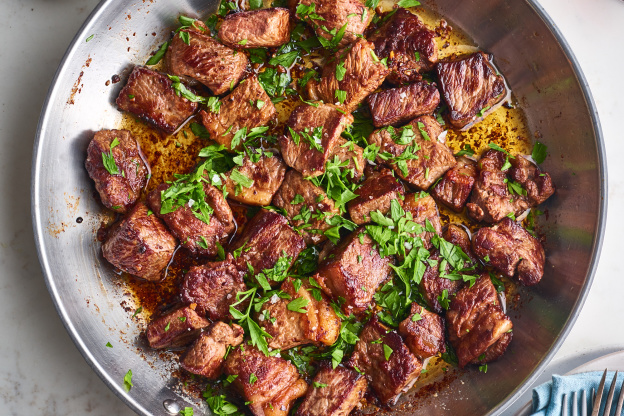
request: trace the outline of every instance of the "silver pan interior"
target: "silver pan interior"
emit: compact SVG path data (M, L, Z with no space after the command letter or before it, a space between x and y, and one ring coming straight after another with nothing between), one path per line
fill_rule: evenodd
M102 209L92 196L94 190L83 166L89 138L99 129L117 127L121 116L112 103L122 83L105 85L113 74L126 74L132 63L141 63L168 35L165 28L174 26L177 14L204 16L216 8L217 0L133 1L105 0L98 6L77 35L62 62L41 113L33 163L32 214L39 255L50 292L64 324L87 361L117 395L139 414L164 414L163 402L171 398L181 405L205 409L198 399L183 395L171 373L176 365L161 360L139 341L140 326L121 305L131 306L129 295L116 283L116 274L101 257L95 237ZM507 354L485 374L474 371L462 375L433 396L418 400L417 413L467 415L500 413L521 394L533 377L551 358L567 334L588 293L599 254L606 212L606 172L604 150L597 116L585 80L567 45L542 9L531 0L502 1L496 0L438 0L425 2L469 34L481 48L494 54L498 65L527 114L529 126L549 148L550 156L544 164L558 186L557 195L547 203L548 219L540 218L546 235L547 260L545 277L540 285L524 292L520 309L511 312L514 323L514 339ZM133 371L134 388L128 393L123 389L123 377L129 368ZM395 413L415 413L413 407ZM110 341L116 348L104 347ZM77 217L85 218L79 225Z

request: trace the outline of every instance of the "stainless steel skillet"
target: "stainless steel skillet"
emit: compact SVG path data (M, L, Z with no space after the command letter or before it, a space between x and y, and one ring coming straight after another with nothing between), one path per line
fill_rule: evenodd
M140 326L124 308L132 306L128 295L108 264L102 260L95 238L102 210L91 194L93 188L83 168L86 146L94 131L119 125L120 113L111 105L120 85L105 82L145 57L167 35L164 29L173 26L179 13L203 16L217 8L217 1L195 0L175 1L157 0L121 1L105 0L97 7L75 37L58 70L41 113L33 162L32 203L33 222L40 259L49 289L63 323L87 361L102 378L132 409L141 414L167 414L163 402L171 399L183 407L199 403L198 398L185 395L173 375L177 365L142 346L139 336ZM527 115L529 127L548 146L551 155L544 164L558 186L557 196L547 203L548 219L543 221L548 255L545 277L540 285L524 292L521 308L512 312L515 336L509 352L485 374L476 371L463 374L434 395L420 397L415 407L396 410L395 414L407 413L470 415L502 413L549 361L571 328L589 290L599 256L606 215L606 161L598 117L583 75L566 43L539 5L529 0L438 0L422 2L438 11L470 35L481 48L492 53ZM123 387L123 376L132 369L134 386L128 394ZM110 341L114 349L104 346Z

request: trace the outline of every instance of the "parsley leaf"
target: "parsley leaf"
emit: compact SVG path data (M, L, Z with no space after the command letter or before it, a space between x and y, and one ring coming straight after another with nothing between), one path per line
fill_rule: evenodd
M515 158L507 151L498 145L494 143L489 143L488 146L492 149L503 152L504 153L509 157L513 159Z
M455 154L456 157L459 157L464 155L473 156L474 156L475 152L471 147L469 144L464 144L464 145L460 151Z
M343 80L346 73L346 70L344 65L344 61L341 61L336 67L336 77L337 81L341 81Z
M402 0L397 3L399 7L402 7L407 8L419 6L421 4L419 1L413 0Z
M543 163L548 154L547 150L547 146L538 141L536 141L532 151L532 157L536 164L540 164Z
M275 66L280 65L286 68L290 68L299 57L299 50L295 50L279 55L273 58L268 63Z
M388 361L393 351L393 349L389 346L385 344L383 344L384 356L386 360L387 361Z
M185 407L184 409L180 410L179 414L180 414L183 416L194 416L194 411L192 407Z
M234 183L238 184L246 188L250 187L254 184L254 180L253 180L249 178L244 174L240 172L236 169L233 169L230 174L230 177Z
M128 370L123 379L124 387L127 392L129 392L134 385L133 386L132 379L132 375L133 377L132 370Z
M347 92L342 90L337 89L335 92L335 98L337 98L339 103L342 104L345 102L346 98Z
M287 308L289 310L295 312L302 313L306 313L307 311L306 309L302 309L304 308L309 304L309 300L305 298L300 297L295 299L288 303Z
M146 65L155 65L160 62L160 61L165 55L170 44L170 42L164 42L159 49L154 55L150 57L146 63Z
M113 149L119 145L119 141L116 136L110 144L110 152L102 152L102 158L103 164L105 168L111 175L115 175L120 173L119 169L115 162L113 154Z

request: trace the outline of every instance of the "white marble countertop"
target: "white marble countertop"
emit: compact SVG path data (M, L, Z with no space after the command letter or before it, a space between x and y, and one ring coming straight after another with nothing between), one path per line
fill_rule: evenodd
M123 415L132 413L104 384L86 363L70 339L57 315L45 285L35 249L30 216L30 174L32 150L40 109L58 64L73 36L98 0L3 0L0 16L0 38L4 39L0 52L0 150L0 222L0 316L3 322L0 340L0 414L76 415L80 414ZM624 39L624 2L620 0L540 0L568 41L580 63L591 88L601 118L608 158L609 184L609 212L602 256L591 292L576 324L543 377L547 377L555 370L566 371L585 360L616 350L624 349L624 334L618 321L624 314L622 271L619 236L624 235L624 223L617 215L624 210L624 166L615 155L624 154L624 143L620 131L624 106L624 78L621 73L624 62L620 44Z

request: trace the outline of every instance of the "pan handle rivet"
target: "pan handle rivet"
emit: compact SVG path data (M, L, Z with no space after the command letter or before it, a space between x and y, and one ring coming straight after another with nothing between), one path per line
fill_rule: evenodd
M180 412L181 408L179 404L174 400L170 399L166 399L165 401L164 399L163 405L166 411L171 414L177 414Z

